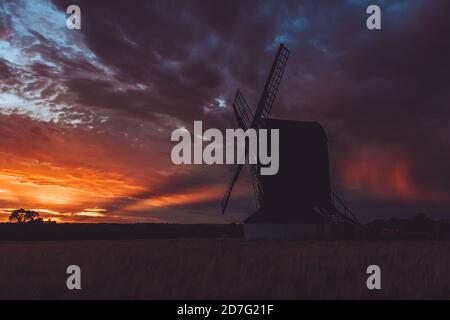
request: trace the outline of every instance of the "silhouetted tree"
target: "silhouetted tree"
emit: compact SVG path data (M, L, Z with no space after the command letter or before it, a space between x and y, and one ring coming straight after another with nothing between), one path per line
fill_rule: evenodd
M12 211L12 212L9 218L9 221L19 223L20 223L43 222L42 218L39 217L39 213L35 211L30 210L26 210L22 208Z

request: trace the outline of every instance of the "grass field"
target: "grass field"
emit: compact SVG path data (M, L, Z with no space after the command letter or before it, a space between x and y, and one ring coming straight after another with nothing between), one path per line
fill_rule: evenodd
M14 298L45 299L50 298L73 299L85 298L166 299L340 299L352 298L363 299L443 298L450 299L450 242L244 242L236 240L130 240L122 241L28 242L0 242L0 299ZM82 272L82 290L69 291L66 287L66 267L72 264L80 265ZM374 292L366 288L366 267L372 264L380 265L382 274L381 290Z

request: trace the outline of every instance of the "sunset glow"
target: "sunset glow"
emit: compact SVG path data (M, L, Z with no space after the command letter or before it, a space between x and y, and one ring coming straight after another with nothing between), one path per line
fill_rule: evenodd
M343 183L348 187L357 190L364 190L370 194L380 198L408 200L408 201L421 200L426 200L434 202L446 202L450 200L450 195L440 191L423 188L414 181L414 167L411 160L399 154L394 150L388 150L378 147L365 147L358 151L351 154L351 158L345 160L342 173L343 177Z
M392 212L407 215L417 208L444 216L450 209L449 135L448 53L446 5L420 1L397 2L385 4L387 14L383 21L393 32L368 33L357 12L365 12L363 1L347 1L340 6L331 1L322 3L319 11L312 2L301 5L265 1L206 3L181 3L175 7L164 1L154 6L142 1L124 10L118 5L100 1L79 1L84 16L82 30L67 30L64 0L3 1L0 5L0 221L6 221L12 210L20 208L38 210L43 218L61 222L178 222L185 223L231 222L246 217L253 209L252 190L248 176L240 180L229 215L220 215L219 205L233 167L222 165L174 165L170 157L172 132L179 128L191 129L193 122L202 120L205 128L238 128L231 105L237 88L244 92L252 108L256 105L277 46L283 41L292 52L271 116L278 118L319 122L328 134L333 184L343 198L358 201L361 219L377 218L364 214L389 205Z

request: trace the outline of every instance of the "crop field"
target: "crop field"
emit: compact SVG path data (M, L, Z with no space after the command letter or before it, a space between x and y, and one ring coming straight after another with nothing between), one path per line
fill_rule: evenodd
M0 242L0 298L55 299L372 299L439 298L450 299L450 242L317 242L297 241L247 242L235 240L115 240L111 241L82 241ZM66 268L70 265L78 265L81 269L82 290L68 290L66 286ZM366 267L373 264L379 265L381 269L381 290L368 290L366 286Z

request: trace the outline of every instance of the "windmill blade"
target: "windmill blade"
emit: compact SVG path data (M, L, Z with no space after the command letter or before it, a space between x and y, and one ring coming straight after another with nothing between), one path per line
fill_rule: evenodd
M240 127L244 129L255 128L259 128L263 126L262 120L266 118L269 114L276 96L288 59L290 52L282 43L279 48L274 62L272 66L257 108L254 114L239 90L238 89L233 104L234 112ZM234 173L228 185L221 203L222 210L222 214L224 214L230 198L232 191L244 164L238 164ZM252 179L254 185L257 204L259 206L259 201L262 190L259 180L257 177L257 166L250 168ZM245 159L248 160L248 150L246 147L245 154Z
M261 208L261 201L263 190L257 173L258 171L258 166L254 164L248 165L252 182L252 184L254 191L254 198L257 209ZM236 169L228 185L222 200L221 202L222 214L224 214L230 198L234 186L239 176L241 169L242 171L243 164L239 164Z
M240 91L239 88L236 93L234 101L232 105L237 120L240 127L241 128L245 130L249 128L250 128L252 122L254 117L253 113L250 107L247 103L244 97Z
M240 128L245 130L249 129L254 118L253 113L239 89L238 88L233 104L233 109ZM257 165L249 165L249 168L253 186L256 206L259 208L260 200L260 196L262 192L262 188L256 173L258 169ZM238 178L243 165L239 164L237 168L228 185L221 203L222 209L222 214L224 214L235 183ZM248 160L248 149L246 148L244 156Z
M256 110L255 115L252 122L252 128L259 128L263 126L263 122L265 118L267 118L270 113L272 106L279 88L280 83L289 57L290 51L282 44L280 44L278 51L267 80L262 94Z
M234 185L238 178L243 166L243 164L238 164L234 173L230 181L229 182L221 203L222 214L224 214L230 198Z
M262 187L259 179L258 178L258 166L254 164L249 164L248 166L252 182L252 185L254 190L254 194L255 204L258 210L261 208L262 191Z

